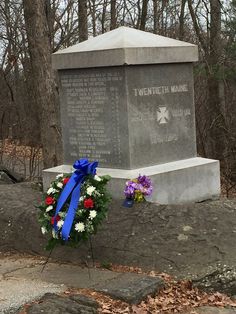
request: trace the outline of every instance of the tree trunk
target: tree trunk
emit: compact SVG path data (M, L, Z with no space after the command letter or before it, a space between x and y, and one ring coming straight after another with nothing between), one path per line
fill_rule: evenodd
M141 21L140 22L140 30L146 31L145 30L147 18L148 1L149 0L143 0L142 5Z
M110 28L111 30L116 28L117 21L116 10L116 0L110 0L110 4L111 16Z
M158 8L157 0L153 0L153 33L156 34L158 33Z
M221 55L221 43L220 45L221 39L221 5L219 0L210 0L211 23L210 26L210 51L211 59L213 64L217 64Z
M49 40L51 45L51 47L53 47L54 31L53 32L55 18L54 13L51 6L51 0L45 0L45 8L46 16L48 27ZM52 49L51 50L52 52Z
M59 119L58 114L59 110L58 101L58 95L55 84L51 62L50 39L46 14L45 0L39 0L35 1L29 0L23 0L24 14L26 30L27 34L29 51L31 64L33 85L34 89L35 99L40 109L40 126L34 126L36 127L40 127L43 152L43 163L45 168L56 166L61 162L61 135L59 129Z
M135 28L139 29L140 28L141 16L141 12L142 14L141 9L141 7L140 0L137 0L136 7L137 5L138 15L137 20ZM124 18L123 19L124 21Z
M222 111L219 90L219 69L220 65L219 62L221 55L221 8L221 4L219 0L210 0L210 20L209 24L210 34L210 44L208 44L208 40L205 38L204 33L200 27L192 4L192 0L188 0L188 5L197 37L204 51L205 63L205 67L207 75L207 86L208 92L207 107L207 111L205 114L207 115L208 123L207 141L206 148L207 157L222 160L223 158L225 147L225 125L224 116Z
M89 9L92 21L93 37L95 37L97 32L96 29L96 0L89 0Z
M161 6L160 19L161 23L160 28L161 28L160 30L160 34L165 36L166 34L165 30L166 28L165 21L165 17L164 12L166 8L167 2L166 4L167 0L162 0L161 2Z
M82 42L88 39L88 29L87 12L87 0L78 0L79 8L79 15L78 13L79 21L79 41Z
M224 150L224 117L222 113L221 106L220 96L219 91L219 80L218 76L219 70L219 62L221 55L221 36L220 38L221 30L221 6L219 0L210 0L210 12L211 16L210 33L210 44L209 55L207 60L208 66L208 100L209 112L210 118L212 122L209 132L211 144L210 150L208 155L212 158L222 159L222 155Z
M101 22L102 30L102 34L106 32L106 28L105 25L106 21L107 5L107 1L109 0L104 0L102 12Z
M181 2L181 6L179 20L179 39L182 40L184 39L184 21L185 9L186 1L188 0L182 0Z

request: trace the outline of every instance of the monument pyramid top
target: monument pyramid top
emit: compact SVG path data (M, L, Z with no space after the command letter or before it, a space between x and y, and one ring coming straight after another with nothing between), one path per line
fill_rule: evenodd
M198 51L197 46L189 43L154 34L127 27L120 27L116 29L67 48L60 50L53 54L53 66L57 69L82 68L106 66L145 64L172 63L193 62L198 60Z

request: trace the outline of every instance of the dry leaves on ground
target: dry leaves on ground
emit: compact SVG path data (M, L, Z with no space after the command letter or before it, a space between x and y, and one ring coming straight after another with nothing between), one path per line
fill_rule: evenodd
M113 271L122 272L132 272L140 274L145 274L154 277L159 277L163 279L166 285L165 289L161 290L157 295L149 297L138 305L130 305L124 302L117 300L115 300L108 296L98 292L88 289L70 289L63 293L64 296L77 293L86 295L96 300L100 306L99 313L110 314L157 314L161 313L165 314L178 313L183 313L188 309L194 314L194 308L204 305L222 307L229 306L236 307L236 302L232 300L227 296L218 292L212 293L210 294L193 287L191 281L186 280L178 281L167 273L159 273L155 271L146 272L138 267L134 267L115 265L110 264L109 269ZM32 257L25 254L18 254L6 253L5 256L21 257ZM19 314L26 314L29 304L26 304L25 306ZM45 258L41 257L39 263L42 263ZM102 267L98 264L95 264L97 268ZM34 259L38 261L38 257L33 257Z
M146 273L150 276L156 276L161 278L165 281L166 285L165 289L161 290L157 295L149 297L138 305L128 305L127 303L115 300L103 294L87 289L81 289L77 292L91 297L99 302L100 306L100 313L113 314L129 313L132 314L156 314L161 313L165 314L170 313L183 313L187 310L193 310L194 314L194 308L205 305L210 306L215 306L219 307L230 306L236 307L236 303L227 296L218 292L209 294L192 287L191 281L184 280L180 281L176 281L173 277L165 273L159 273L153 271ZM111 265L111 269L114 271L125 272L145 273L140 268L134 267Z

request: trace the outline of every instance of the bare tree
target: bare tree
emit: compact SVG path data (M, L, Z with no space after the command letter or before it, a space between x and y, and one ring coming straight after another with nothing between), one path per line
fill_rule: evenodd
M184 39L184 22L185 22L184 18L185 14L185 8L187 0L181 0L181 6L179 20L179 39L182 40Z
M80 42L84 41L88 39L88 29L87 12L87 0L78 0L79 14L78 13L79 19L79 40Z
M148 4L148 0L143 0L142 5L142 10L140 24L140 28L141 30L145 30L147 19Z
M60 133L58 123L58 111L57 92L51 67L50 54L56 51L87 39L89 35L95 36L119 25L124 25L195 43L199 46L200 62L195 66L196 108L198 147L199 153L207 157L217 158L226 163L226 172L231 174L236 164L234 157L236 151L235 102L236 97L235 86L235 26L236 6L235 1L203 0L194 1L190 0L86 0L1 0L0 6L0 138L6 138L10 136L25 143L36 147L42 143L44 147L45 166L50 166L58 163L58 155L60 144ZM231 21L231 26L225 23L226 20ZM23 14L23 3L25 14L25 22ZM226 31L230 28L231 32Z
M219 63L222 51L221 38L221 6L219 0L210 0L210 38L209 55L207 59L208 63L208 87L209 95L208 99L209 113L212 119L211 128L209 129L210 133L211 144L209 148L209 157L215 158L222 159L222 151L224 151L225 140L224 135L224 117L222 112L220 96L219 83L218 73L220 65Z
M158 18L158 5L157 0L153 0L153 33L156 34L158 33L158 27L159 23Z
M107 8L108 0L104 0L103 3L103 5L101 17L101 23L102 33L105 33L106 29L106 24Z
M28 41L31 64L32 77L34 85L34 92L36 101L40 110L40 126L43 151L43 157L44 167L49 167L56 166L60 162L61 148L61 137L58 124L59 123L58 112L58 97L51 64L51 50L50 39L47 20L45 2L44 0L33 1L29 0L23 0L25 23Z
M220 63L222 52L221 27L221 4L219 0L210 0L208 4L203 1L203 7L205 10L206 28L201 27L200 22L201 19L198 19L197 11L194 10L191 0L188 0L188 4L193 23L194 29L195 31L203 52L205 71L207 75L207 88L208 92L207 105L207 111L204 113L207 115L209 123L206 151L208 157L222 159L223 154L225 147L225 131L224 133L225 126L224 115L223 115L220 97L220 92L219 88L220 84L219 72L220 68Z
M96 14L96 0L88 0L89 2L89 13L91 17L92 23L92 32L93 36L96 36L97 35L97 31Z
M110 5L111 17L110 28L111 30L116 28L117 20L117 18L116 13L117 15L116 8L116 0L110 0Z

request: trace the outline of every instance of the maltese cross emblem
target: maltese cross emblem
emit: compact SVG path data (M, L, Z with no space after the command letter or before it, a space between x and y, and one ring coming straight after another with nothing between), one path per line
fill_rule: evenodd
M169 119L169 112L167 108L163 106L164 107L159 107L157 113L157 120L159 123L160 124L164 124L168 123Z

